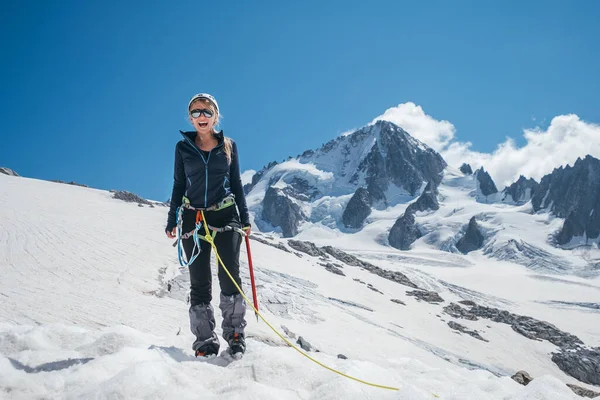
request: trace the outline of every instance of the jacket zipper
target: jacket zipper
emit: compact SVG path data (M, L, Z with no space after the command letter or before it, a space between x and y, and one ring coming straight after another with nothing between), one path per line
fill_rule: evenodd
M205 165L205 207L208 207L207 203L208 183L208 163L213 149L217 147L220 147L222 145L218 145L209 151L208 159L207 157L206 161L199 148L193 143L191 141L188 137L184 135L184 139L197 151Z

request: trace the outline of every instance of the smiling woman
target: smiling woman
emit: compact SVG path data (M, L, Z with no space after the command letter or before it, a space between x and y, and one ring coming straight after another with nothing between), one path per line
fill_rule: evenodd
M176 145L174 181L166 232L168 238L174 238L179 232L179 243L183 245L189 269L191 286L189 314L191 329L196 337L192 347L197 356L210 356L218 354L220 344L214 329L216 324L212 306L211 257L211 244L204 239L201 218L205 218L207 224L217 232L214 242L226 267L231 273L235 282L240 288L239 259L242 236L250 234L249 216L241 180L237 147L232 139L224 136L222 131L217 132L214 128L219 118L219 107L215 98L204 92L192 97L188 105L189 120L196 131L182 132L183 139ZM229 345L230 354L240 357L245 351L244 329L246 325L245 316L245 303L237 288L223 269L219 268L218 276L221 289L220 303L223 319L223 336Z

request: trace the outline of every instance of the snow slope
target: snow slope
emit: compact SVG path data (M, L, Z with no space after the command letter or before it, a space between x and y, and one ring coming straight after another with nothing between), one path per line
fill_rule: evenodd
M252 246L261 312L274 327L302 337L320 352L309 352L314 358L345 373L367 381L398 388L398 392L357 383L314 364L283 343L267 326L248 312L248 352L242 360L233 362L224 355L206 363L192 357L185 290L186 271L179 268L176 252L164 233L167 209L143 207L113 199L109 192L0 174L0 398L20 399L145 398L312 399L433 399L435 394L443 399L577 399L565 382L595 389L568 376L549 360L555 345L526 339L507 326L486 320L458 322L481 333L488 343L451 330L446 323L454 319L442 313L442 306L419 301L405 293L411 289L356 267L343 266L344 277L327 271L316 257L285 252L253 239ZM579 336L589 346L600 346L600 313L565 304L598 301L600 281L596 276L548 275L507 261L493 261L479 253L467 256L440 251L423 239L409 252L396 251L378 240L394 221L390 210L369 217L378 219L366 229L349 235L318 224L307 224L298 238L336 247L385 269L401 271L420 287L437 291L446 302L468 299L551 322L563 330ZM536 378L526 388L513 381L509 376L523 368ZM258 233L257 238L287 247L285 240ZM249 293L246 255L242 253L244 290ZM457 208L449 199L466 199L448 192L448 208ZM218 286L214 275L213 298L218 299ZM167 281L174 286L168 293ZM526 232L530 226L519 225Z

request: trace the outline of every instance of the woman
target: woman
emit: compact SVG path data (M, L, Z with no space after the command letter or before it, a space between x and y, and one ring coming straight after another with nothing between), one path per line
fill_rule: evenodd
M189 265L191 286L189 315L191 329L196 338L192 346L196 356L209 356L219 354L219 340L214 331L215 325L214 311L211 305L212 295L211 286L211 245L204 240L199 240L200 245L199 254L192 236L200 210L204 210L205 221L209 226L218 228L229 227L226 231L216 233L214 241L222 261L240 287L239 255L242 238L240 227L250 235L249 216L240 176L238 152L235 142L214 129L219 119L219 109L217 101L210 94L203 93L193 96L188 105L189 120L196 130L189 132L181 132L183 139L177 143L175 153L174 181L166 233L169 238L176 238L177 220L176 213L180 207L182 242ZM245 350L244 329L246 325L245 316L246 304L224 269L218 266L218 275L220 286L220 308L222 312L222 335L229 345L230 354L241 357ZM205 235L204 228L197 233Z

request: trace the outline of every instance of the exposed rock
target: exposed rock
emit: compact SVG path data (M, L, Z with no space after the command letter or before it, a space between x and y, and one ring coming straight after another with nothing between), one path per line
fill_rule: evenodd
M251 182L243 186L244 193L246 194L250 193L250 192L253 188L268 171L278 164L276 161L272 161L266 166L252 176L252 178Z
M367 188L373 197L376 201L387 189L390 182L399 187L403 187L413 196L425 181L433 181L437 183L441 182L441 173L447 165L441 156L435 151L411 136L401 128L391 122L379 120L373 125L361 129L350 136L355 135L360 136L362 131L370 132L379 130L378 134L371 150L359 165L356 175L362 172L366 173ZM384 153L379 149L385 149Z
M475 171L475 175L479 183L479 188L481 192L484 196L488 196L492 194L497 193L498 191L490 175L485 171L483 167Z
M476 304L476 303L470 300L462 300L458 302L458 303L469 306L475 306Z
M337 266L333 264L328 262L329 263L320 263L321 266L324 266L326 270L333 273L338 275L345 276L344 272L339 268L342 266Z
M579 347L574 350L568 351L570 349L562 346L561 352L552 354L552 360L558 365L561 370L580 381L588 384L600 386L600 348L596 348L588 349Z
M373 286L373 285L369 283L368 285L367 283L367 287L373 291L378 292L376 293L385 294L379 290Z
M579 338L571 334L562 331L548 322L540 321L530 317L514 314L504 310L477 305L471 306L469 310L463 309L460 311L456 310L461 306L456 305L450 309L446 307L444 311L456 318L465 318L470 319L474 317L489 319L495 322L504 323L510 325L515 331L532 340L546 340L563 349L571 350L575 349L584 344Z
M288 240L288 245L294 249L315 257L323 256L327 256L327 254L318 248L314 243L306 241Z
M437 198L438 193L437 186L433 182L429 182L417 200L409 205L404 213L410 213L414 214L416 211L437 210L439 209L439 204Z
M19 176L16 172L11 169L4 167L0 167L0 173L3 174L11 176Z
M361 267L363 266L363 262L354 256L344 252L331 246L322 246L321 250L329 254L340 261L348 265L352 266Z
M507 311L476 305L471 307L469 311L465 309L458 311L461 306L456 305L451 308L446 307L444 311L457 318L476 317L489 319L493 321L510 325L514 331L532 340L545 340L560 348L560 352L553 354L552 359L564 372L585 383L600 385L600 348L588 349L581 347L585 344L576 336L560 330L552 324L529 317L514 314Z
M451 303L450 305L444 307L444 312L451 316L456 318L460 318L470 320L478 320L478 317L462 307L461 307L455 303ZM471 305L475 305L474 303Z
M474 173L473 172L472 169L470 165L466 163L463 163L459 168L462 173L466 175L470 175Z
M441 298L437 292L428 291L422 290L416 290L412 291L406 292L407 295L416 297L418 301L422 300L434 304L444 302L443 298Z
M364 188L360 187L354 194L348 203L342 215L342 220L345 226L349 228L360 228L371 212L371 201L369 192Z
M483 246L484 238L483 234L480 232L479 227L474 216L470 220L464 236L456 243L456 248L464 254L466 254L472 251L480 249Z
M474 331L468 330L468 328L464 326L453 321L449 321L448 324L451 329L464 333L465 333L473 337L482 341L489 342L489 341L485 339L476 331Z
M290 197L303 201L310 201L318 194L318 190L315 188L310 186L308 182L304 179L294 177L288 185L282 190L284 194Z
M296 343L304 350L308 352L311 351L316 350L312 345L301 336L299 336L297 341Z
M64 181L60 180L51 180L51 182L65 184L82 187L89 187L88 185L82 184L77 183L73 181L69 182ZM111 192L114 192L114 190L111 190ZM126 191L125 193L127 193ZM133 202L132 200L131 202Z
M338 354L337 357L337 358L342 359L347 359L347 358L346 356L342 354Z
M574 236L584 236L590 239L596 239L600 234L600 160L588 155L584 159L578 158L573 167L560 167L542 178L540 184L531 199L533 208L536 212L542 209L548 209L553 215L566 219L563 227L556 237L557 243L562 245L569 243Z
M531 178L527 180L522 174L517 181L504 189L503 191L504 195L503 200L508 200L509 195L511 200L517 203L525 203L529 201L537 189L539 185L535 180Z
M576 394L582 397L593 398L600 396L600 393L587 389L581 387L573 384L567 383L566 385ZM521 384L526 386L534 379L525 371L519 371L514 375L510 378Z
M391 299L392 302L403 305L407 306L406 305L403 301L402 301L398 299Z
M140 197L133 193L126 191L122 191L110 190L113 194L113 198L121 200L127 202L134 202L139 204L143 204L150 205L151 203L147 200Z
M573 392L578 395L582 397L593 398L600 397L600 392L597 392L587 389L581 387L576 385L567 383L567 386L572 389Z
M396 220L389 233L388 240L391 246L400 250L409 250L412 243L423 235L415 224L415 217L413 213L409 212L405 212L401 217Z
M281 243L272 243L265 239L264 239L253 233L250 237L251 240L255 240L261 243L278 249L284 251L288 253L291 253L291 251Z
M290 247L316 257L325 257L329 254L338 260L350 266L354 266L363 268L368 271L381 277L412 288L418 288L407 276L397 271L386 270L364 261L360 260L356 257L330 246L325 246L319 249L318 247L311 242L303 241L289 240L288 243Z
M298 224L303 218L301 211L299 206L286 196L282 194L280 190L273 187L269 187L266 192L263 202L262 218L271 224L271 225L281 227L283 235L283 237L294 237L298 232Z
M510 377L514 380L522 385L527 385L534 379L525 371L518 371L517 373Z

